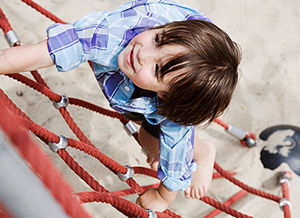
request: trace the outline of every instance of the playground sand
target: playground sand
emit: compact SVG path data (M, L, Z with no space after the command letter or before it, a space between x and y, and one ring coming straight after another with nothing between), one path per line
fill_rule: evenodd
M231 0L226 1L182 0L207 14L213 21L217 25L226 31L242 47L243 57L240 67L241 75L237 88L230 107L221 118L225 121L257 135L266 128L278 124L287 124L299 126L300 110L300 100L298 96L300 80L298 70L300 66L299 56L300 42L299 1L265 0L263 8L260 0L247 1ZM213 124L208 128L197 127L197 131L200 137L212 140L217 146L216 162L225 169L233 169L238 171L236 178L253 187L277 195L281 195L281 189L278 183L278 172L290 169L285 163L273 171L264 168L260 160L261 143L258 147L250 148L243 147L236 138L229 135L218 124ZM118 120L105 117L70 105L68 109L81 129L96 146L104 153L121 164L134 166L138 165L147 166L144 155L133 138L129 137ZM37 123L54 132L69 137L76 138L49 101L45 97L21 84L6 77L0 76L0 86L5 92L23 111ZM90 69L86 63L77 69L66 73L58 73L54 67L40 71L51 89L60 94L79 98L107 108L109 107L96 82ZM19 0L0 0L0 5L21 40L22 44L36 43L46 38L46 28L53 23ZM127 0L89 0L85 1L77 0L52 0L46 1L36 0L36 2L50 11L63 20L72 23L87 13L99 10L111 10ZM232 206L237 210L248 215L259 218L281 218L283 214L277 203L250 194ZM128 188L128 186L120 181L109 171L91 157L80 152L68 149L75 159L109 191L113 191ZM195 200L187 200L181 192L169 208L176 213L188 218L203 217L214 209L201 201ZM208 196L223 202L241 189L224 179L218 179L213 181ZM43 144L43 148L49 155L76 192L90 190L64 163ZM98 203L91 203L84 206L94 218L107 217L125 217L109 205ZM300 177L293 173L291 187L292 217L300 217L300 199L298 195L300 191ZM139 175L135 177L139 184L151 184L158 181ZM4 37L0 37L0 48L8 47ZM134 202L137 196L131 195L124 198ZM231 217L223 212L216 217L220 218Z

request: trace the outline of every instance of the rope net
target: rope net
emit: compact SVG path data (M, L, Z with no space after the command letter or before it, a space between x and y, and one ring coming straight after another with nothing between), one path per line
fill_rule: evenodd
M70 217L91 217L81 205L83 203L100 202L109 204L126 216L131 217L149 217L149 212L130 201L121 197L135 193L139 195L143 194L147 189L152 187L157 188L159 183L151 185L141 186L131 177L124 179L129 187L128 189L110 192L104 187L79 164L69 153L66 149L60 149L56 152L66 164L72 170L90 187L92 191L75 193L71 186L65 180L54 166L48 156L32 138L26 130L30 131L46 144L50 143L60 143L60 137L43 127L34 122L19 108L15 105L2 89L0 89L0 126L23 159L39 177L44 184ZM279 204L284 199L289 199L288 188L286 183L282 181L283 198L251 187L243 183L235 178L236 171L227 171L221 168L219 164L215 163L214 167L216 171L213 176L214 179L219 178L225 178L242 189L231 197L224 204L206 196L199 199L216 209L206 216L206 218L216 217L221 211L235 217L251 217L229 207L249 193L271 200ZM77 125L66 107L59 107L58 110L69 127L79 140L67 138L68 146L78 150L94 158L113 173L117 175L125 175L129 169L115 161L100 151L88 138ZM59 102L62 100L62 96L52 91L37 71L31 71L34 80L20 74L7 75L7 76L20 82L46 96L50 101ZM117 119L125 126L129 121L125 117L118 113L77 98L68 98L69 104L83 108L109 117ZM21 0L55 22L66 23L31 0ZM139 174L157 179L157 173L150 169L138 166L136 167L131 167L135 174ZM4 13L0 7L0 26L5 35L13 30ZM162 212L155 212L157 217L182 217L169 210ZM284 217L291 217L289 204L283 204ZM229 128L229 124L217 118L215 122L221 125L226 130ZM3 211L0 206L0 217L10 217ZM255 135L252 133L246 133L245 137L252 137L255 141ZM20 45L20 41L16 41L10 44L15 47ZM133 137L138 141L137 133L133 133ZM246 146L246 144L241 138L241 143Z

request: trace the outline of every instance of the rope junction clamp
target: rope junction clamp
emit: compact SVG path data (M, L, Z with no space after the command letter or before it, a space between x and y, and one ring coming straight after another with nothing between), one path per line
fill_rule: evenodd
M226 131L233 136L239 138L237 139L243 140L246 136L247 135L245 131L237 127L230 124L229 123L228 127L229 128L224 130Z
M280 174L279 183L282 184L286 182L288 185L289 188L291 184L291 178L292 180L291 176L292 176L290 172L282 171Z
M50 148L53 152L57 153L57 151L61 149L65 149L68 145L68 141L64 136L60 135L60 137L59 135L60 139L59 143L55 143L50 141L48 144Z
M149 209L144 209L148 212L149 216L147 217L152 218L157 218L157 215L153 210ZM140 218L139 216L138 218Z
M58 109L62 107L67 107L67 106L69 102L69 100L66 96L62 95L61 94L61 98L60 102L53 101L53 104L56 109Z
M133 168L127 165L124 166L128 169L127 170L126 174L118 173L118 176L121 181L126 182L126 180L132 178L134 176L134 172Z
M146 212L147 210L149 214L149 218L157 218L157 214L152 210L150 209L146 209Z
M20 41L17 35L14 30L12 30L8 31L5 35L5 38L10 47L17 46L15 45L20 45Z
M131 135L136 134L134 133L138 132L138 130L134 123L135 122L130 121L128 122L124 125L124 126L128 134Z
M247 137L243 139L248 147L256 147L257 145L256 141L252 138L251 137Z
M283 207L286 205L288 205L291 211L292 208L292 205L290 201L288 199L284 198L282 198L279 203L280 208L283 212Z
M255 140L250 137L247 137L247 133L243 130L233 125L229 124L228 127L229 128L224 130L229 133L231 135L241 140L244 140L248 147L253 147L257 145Z
M124 127L126 131L130 136L133 135L137 132L138 132L138 130L135 124L130 119L124 126ZM149 153L146 149L142 147L142 149L141 149L143 153L147 156Z

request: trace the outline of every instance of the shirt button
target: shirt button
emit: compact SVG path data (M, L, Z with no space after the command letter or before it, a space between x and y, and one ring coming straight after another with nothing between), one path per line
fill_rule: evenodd
M130 87L129 86L125 86L124 88L128 93L130 91Z

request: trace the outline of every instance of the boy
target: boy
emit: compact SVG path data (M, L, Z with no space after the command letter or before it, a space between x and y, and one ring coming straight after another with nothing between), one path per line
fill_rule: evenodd
M0 50L0 74L20 72L43 68L55 64L59 71L67 71L73 69L88 60L92 61L96 78L105 96L110 103L111 107L137 123L141 124L139 135L140 142L148 153L147 161L153 169L157 170L161 183L158 189L150 189L137 199L137 203L143 207L161 211L165 210L174 199L178 190L184 190L187 198L199 198L205 195L211 183L215 153L214 144L206 140L200 140L196 135L194 126L207 121L207 125L211 122L225 110L229 103L237 82L238 75L237 70L240 60L240 53L236 44L231 40L227 34L211 23L209 19L200 12L185 5L172 0L135 0L127 3L110 12L101 12L89 14L72 25L53 24L48 29L48 39L35 45L30 45L8 49Z

